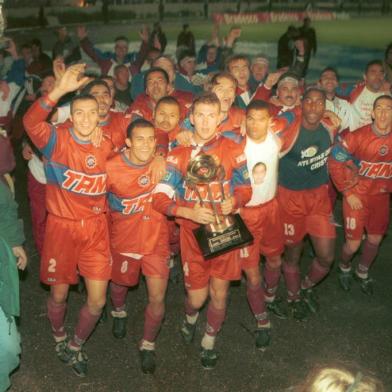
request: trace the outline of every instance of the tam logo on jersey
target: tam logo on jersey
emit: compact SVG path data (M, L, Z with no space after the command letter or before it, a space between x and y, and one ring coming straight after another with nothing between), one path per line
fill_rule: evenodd
M222 202L222 190L220 182L211 182L208 186L211 192L209 193L207 186L197 186L198 192L188 187L185 188L184 200L191 202L199 202L201 196L202 201L207 203L211 201L211 196L213 201L218 202ZM229 195L231 194L230 190L230 186L228 181L223 183L225 195Z
M152 198L151 199L151 194L147 194L133 199L123 199L121 202L121 206L123 207L121 213L125 215L129 215L139 213L144 211L145 205L147 203L151 202Z
M61 184L62 188L70 191L75 193L87 195L91 196L95 196L102 195L106 193L106 174L88 175L84 173L74 171L68 168L64 173L65 180Z
M373 162L361 161L360 164L359 175L369 178L373 178L374 179L378 178L383 179L388 179L392 178L392 163L386 162Z

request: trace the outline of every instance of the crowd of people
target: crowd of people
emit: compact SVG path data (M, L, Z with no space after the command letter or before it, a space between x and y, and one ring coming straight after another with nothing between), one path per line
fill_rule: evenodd
M368 275L388 226L392 171L392 105L391 86L392 48L389 44L384 60L372 59L364 66L364 78L345 96L340 95L338 70L327 63L316 84L307 84L304 76L317 47L303 36L311 30L306 19L303 34L292 40L293 58L273 71L266 55L252 57L234 51L242 30L235 26L223 39L216 28L196 55L194 38L186 24L178 39L177 61L165 54L166 39L158 23L151 34L146 27L140 31L140 50L130 54L127 36L115 38L114 52L102 52L94 45L84 25L77 28L78 41L70 38L65 27L59 29L59 40L54 47L52 60L43 52L41 42L36 39L18 48L11 39L6 50L11 59L0 83L0 123L5 132L0 138L0 148L8 152L0 155L0 245L8 251L1 254L0 280L15 281L15 267L26 268L23 232L18 224L10 174L14 165L9 138L16 144L23 139L23 156L28 162L28 187L35 244L41 258L40 281L51 287L46 309L54 341L54 354L82 378L88 371L84 345L102 315L108 290L112 308L113 336L121 340L127 334L127 289L138 284L141 273L145 278L149 298L144 315L144 330L138 347L142 372L153 373L156 367L155 346L165 312L165 296L171 269L180 259L186 292L181 334L185 343L192 343L201 308L207 303L205 330L201 342L201 365L208 370L215 367L219 357L214 345L226 315L230 282L246 277L246 297L255 320L255 346L264 351L272 341L270 316L305 320L320 309L313 288L326 278L334 261L337 219L332 212L338 194L342 195L345 241L338 253L339 273L337 279L347 293L355 281L366 295L371 295L375 284ZM219 216L239 214L254 238L253 243L206 260L193 233L201 225L213 224ZM187 180L190 161L199 156L211 156L224 174L208 184L190 184ZM87 293L72 336L64 328L69 289L82 278ZM12 290L13 304L5 303L0 295L0 331L3 335L19 312L16 284L0 286L0 292ZM8 362L1 385L8 386L8 372L17 365L18 342L16 329L10 350L0 353L0 363ZM304 275L300 270L305 237L309 236L315 257ZM82 51L100 68L100 75L89 74L79 58ZM287 290L286 300L276 297L282 274ZM362 243L362 253L355 269L350 262ZM347 386L360 381L354 374Z

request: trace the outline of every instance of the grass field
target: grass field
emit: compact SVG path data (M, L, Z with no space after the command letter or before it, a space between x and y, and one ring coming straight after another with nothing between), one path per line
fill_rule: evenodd
M314 22L320 44L327 44L346 45L358 47L383 49L388 43L392 41L392 17L374 18L359 18L347 20L326 21ZM284 23L277 23L250 25L246 25L242 26L243 32L240 40L255 42L276 42L286 29L290 23L286 22ZM197 39L208 39L212 28L212 22L196 21L189 21L191 29ZM178 34L184 21L179 22L163 22L163 28L169 40L175 40ZM129 33L131 39L137 39L137 34L134 30ZM222 26L222 33L226 33L230 26ZM104 41L108 41L107 35L99 37Z

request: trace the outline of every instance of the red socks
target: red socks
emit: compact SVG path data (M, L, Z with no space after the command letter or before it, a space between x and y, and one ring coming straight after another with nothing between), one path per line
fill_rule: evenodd
M288 292L288 300L293 301L298 300L300 296L300 273L299 266L295 264L288 264L287 262L283 262L283 272L285 279Z
M151 309L151 305L146 306L145 315L144 330L143 339L149 342L153 342L155 341L161 326L162 321L164 316L164 306L162 303L162 309L160 309L159 313L153 313Z
M67 304L65 303L61 304L57 304L50 296L47 302L47 316L50 322L53 333L55 339L60 339L66 336L64 329L64 321Z

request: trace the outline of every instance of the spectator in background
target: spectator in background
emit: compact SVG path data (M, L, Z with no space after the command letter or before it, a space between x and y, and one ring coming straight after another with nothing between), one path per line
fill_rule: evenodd
M285 33L279 38L278 45L277 64L277 68L291 67L296 57L295 40L299 38L299 30L292 25L290 25Z
M38 39L34 38L31 42L31 46L32 60L33 60L27 69L27 72L31 74L36 75L41 78L48 72L52 70L52 61L50 57L42 51L42 42Z
M260 83L264 82L266 77L267 77L269 70L269 62L268 58L264 55L260 54L262 55L256 55L258 56L252 58L251 62L251 66L250 68L251 74L249 82L251 89L256 90L256 89Z
M114 84L115 88L115 92L114 99L117 101L125 108L124 111L130 106L133 101L131 97L131 84L129 81L129 72L128 68L124 65L117 65L114 70L114 76L115 80Z
M54 59L59 56L63 57L66 65L72 64L80 60L81 56L80 49L78 43L68 33L66 26L60 26L57 31L58 35L58 39L54 45L52 51L52 58Z
M149 40L149 45L150 47L154 47L158 49L160 49L161 53L164 53L167 43L167 39L165 34L162 29L161 25L159 22L155 22L153 26L153 29L150 35Z
M384 68L386 76L386 80L390 83L392 84L392 41L387 47L385 51L384 64Z
M303 75L301 76L305 77L307 72L310 60L312 53L315 57L317 50L317 40L315 28L311 27L311 20L309 17L305 17L302 25L299 30L301 38L304 40L305 48L304 64Z
M127 37L123 36L116 37L114 43L115 45L114 52L103 52L96 48L90 40L85 26L79 26L77 30L78 37L80 41L80 45L83 50L100 68L102 75L106 75L113 76L115 65L124 64L130 69L130 74L133 75L139 72L147 53L148 47L148 39L149 39L147 27L145 25L139 33L141 40L141 45L138 53L134 52L129 53L129 41Z
M195 38L193 34L189 29L189 24L184 24L183 27L182 31L180 33L177 38L177 51L187 50L193 53L194 54L196 53L195 42Z
M4 50L0 50L0 80L2 80L6 78L8 72L11 68L13 60L11 56Z

